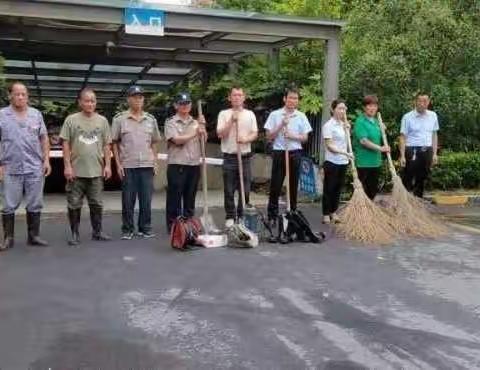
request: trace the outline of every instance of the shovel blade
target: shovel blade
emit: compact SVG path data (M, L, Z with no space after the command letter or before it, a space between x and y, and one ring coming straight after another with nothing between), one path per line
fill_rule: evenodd
M204 231L205 231L205 234L221 234L222 231L218 228L214 222L212 217L209 213L205 215L201 216L200 220Z
M228 244L228 240L227 235L223 234L219 235L202 234L197 237L197 242L206 248L213 248L224 247Z

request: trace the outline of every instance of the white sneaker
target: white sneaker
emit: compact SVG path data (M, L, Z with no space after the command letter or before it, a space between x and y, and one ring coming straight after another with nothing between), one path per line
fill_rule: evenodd
M225 223L225 228L228 229L230 228L235 224L234 219L227 219Z

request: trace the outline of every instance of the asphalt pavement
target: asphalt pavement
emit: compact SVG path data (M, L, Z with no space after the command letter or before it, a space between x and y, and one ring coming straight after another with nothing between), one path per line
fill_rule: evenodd
M43 220L43 234L52 244L50 248L38 249L26 247L24 220L19 220L16 231L16 248L0 255L0 366L1 370L50 369L384 369L480 369L480 235L455 228L444 241L405 240L388 247L361 246L332 237L323 244L262 245L252 250L226 248L204 249L183 253L170 249L164 228L164 214L158 210L154 214L154 229L158 234L156 239L120 241L120 214L106 215L105 229L117 239L106 244L88 240L90 226L87 219L82 220L83 245L79 248L66 247L67 232L65 216L51 215ZM319 210L311 207L305 211L313 224L319 225ZM217 209L215 216L219 223L221 214Z

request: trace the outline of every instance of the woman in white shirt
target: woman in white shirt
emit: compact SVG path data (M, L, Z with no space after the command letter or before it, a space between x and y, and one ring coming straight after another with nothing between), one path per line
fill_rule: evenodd
M324 173L323 198L322 202L323 214L323 223L327 224L332 223L337 223L339 220L336 212L339 206L340 197L341 191L345 181L346 172L349 161L353 157L348 152L347 138L345 128L349 129L349 125L345 121L347 107L344 101L340 99L335 99L331 105L331 110L332 118L325 123L322 129L322 134L325 144L325 160L323 165Z

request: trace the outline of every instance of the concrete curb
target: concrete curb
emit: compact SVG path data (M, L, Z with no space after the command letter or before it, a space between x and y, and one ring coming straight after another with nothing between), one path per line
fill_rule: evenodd
M480 206L480 194L470 194L472 195L458 194L447 195L437 194L432 194L425 197L427 200L431 200L434 204L439 205L465 206Z

